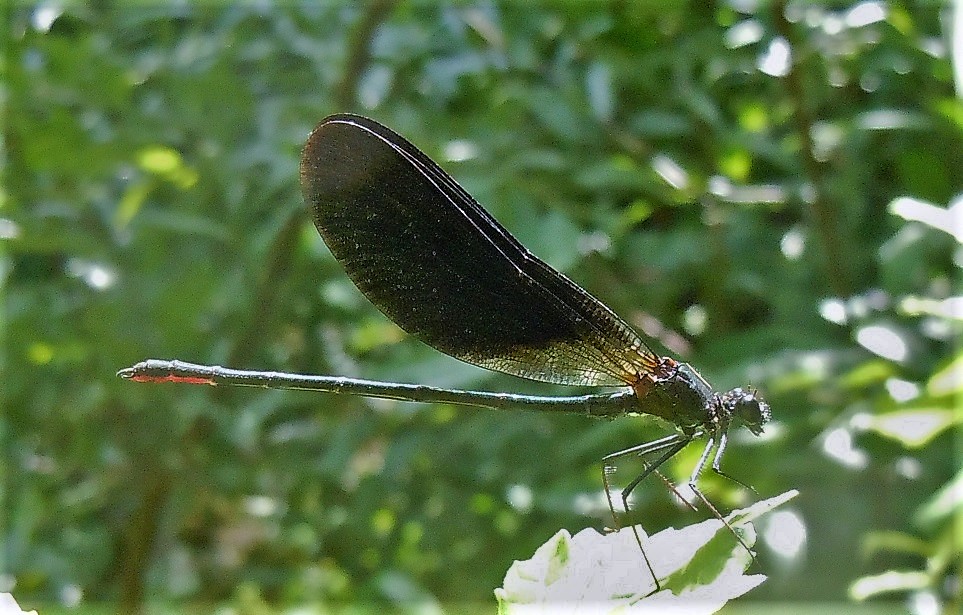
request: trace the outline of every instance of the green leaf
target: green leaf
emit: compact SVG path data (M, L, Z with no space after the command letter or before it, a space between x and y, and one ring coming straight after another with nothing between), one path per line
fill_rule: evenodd
M925 572L917 571L888 571L879 575L867 576L857 579L851 586L849 592L850 597L854 600L862 601L880 594L887 593L920 589L926 588L930 582L929 576Z
M927 391L932 395L937 396L955 394L963 390L963 353L953 359L949 364L932 375L927 384Z
M721 521L713 519L679 529L669 528L648 538L639 528L647 556L662 584L662 590L654 594L655 584L648 571L630 527L604 535L589 528L573 536L562 529L534 552L532 559L515 562L507 572L502 587L495 591L500 613L509 613L519 608L564 604L569 608L590 607L595 612L611 612L643 606L662 609L685 608L687 613L695 612L712 613L721 608L727 601L744 594L762 583L766 576L744 574L753 559ZM798 495L793 490L727 515L726 520L749 547L755 542L755 533L750 522ZM691 611L695 603L698 611Z
M954 425L957 421L952 410L939 407L912 407L877 415L871 417L868 425L868 429L888 438L898 441L907 448L921 448L927 444L944 431Z
M920 508L915 516L916 523L923 527L931 527L948 518L960 519L959 515L963 508L963 470L961 470Z

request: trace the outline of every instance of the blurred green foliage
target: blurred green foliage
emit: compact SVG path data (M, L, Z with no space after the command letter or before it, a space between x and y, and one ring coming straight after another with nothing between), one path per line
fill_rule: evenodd
M0 582L25 607L112 603L123 613L151 604L231 604L241 612L324 604L488 603L513 560L526 558L558 530L611 525L602 501L599 460L604 454L665 433L665 426L631 418L612 422L276 392L136 385L113 378L116 370L148 357L520 392L562 391L465 366L407 338L363 299L324 248L305 213L297 182L298 151L314 123L333 111L375 116L439 161L522 242L724 389L750 382L764 391L778 423L765 440L734 438L724 467L765 496L800 489L791 511L805 524L808 540L795 558L766 547L765 525L755 570L770 576L747 600L787 601L908 600L911 605L961 606L960 413L960 297L963 104L954 94L947 10L938 4L598 3L459 3L448 8L378 0L370 3L115 6L55 1L9 6L3 86L6 159L0 214L4 290L2 571ZM655 480L643 486L637 510L649 531L696 522ZM703 487L724 511L757 496L707 475ZM691 446L666 471L684 480L699 451Z

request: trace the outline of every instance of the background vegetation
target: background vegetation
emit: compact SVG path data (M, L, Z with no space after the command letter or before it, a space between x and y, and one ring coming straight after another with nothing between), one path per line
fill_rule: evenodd
M510 391L553 393L561 390L471 368L410 340L363 299L327 252L306 215L297 183L298 150L315 123L330 112L352 111L375 117L406 136L447 169L529 247L723 388L752 383L766 393L777 422L764 439L735 437L725 467L765 496L800 489L754 565L771 578L731 612L764 601L843 604L860 597L925 614L960 607L959 412L952 402L960 387L960 195L963 190L963 105L954 92L949 9L937 3L583 3L465 2L449 8L376 0L365 5L339 2L194 6L179 2L113 9L110 3L49 2L8 6L4 77L6 164L0 224L4 289L2 591L12 591L26 609L102 605L127 613L143 606L230 605L243 612L339 604L488 604L512 560L526 558L559 528L605 527L598 459L608 452L665 434L665 427L635 418L612 422L276 392L135 384L116 380L114 371L148 357ZM703 518L676 505L656 479L639 493L639 517L651 531ZM704 489L725 510L759 497L707 476ZM800 521L808 538L795 556L773 548ZM669 476L684 479L699 453L693 446L670 465Z

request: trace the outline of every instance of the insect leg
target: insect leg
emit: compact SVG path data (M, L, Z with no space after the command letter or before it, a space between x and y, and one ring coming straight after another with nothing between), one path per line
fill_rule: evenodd
M753 487L728 474L720 469L721 459L727 445L727 434L723 433L720 437L718 447L711 466L712 470L717 474L757 494L757 492Z
M620 529L620 523L613 504L609 476L614 470L613 460L630 455L637 455L642 457L661 451L665 451L653 464L646 463L644 471L622 490L621 497L624 511L627 515L629 511L628 499L631 493L646 476L653 472L657 472L658 467L681 450L691 441L691 437L680 434L674 434L652 442L646 443L607 455L603 458L602 477L607 500L612 515L616 530ZM647 568L656 585L653 593L660 591L661 585L642 544L641 538L635 525L630 526Z
M712 513L715 518L722 522L735 538L740 545L749 553L750 557L755 558L754 554L735 530L725 519L716 508L701 491L698 487L697 481L708 460L709 456L716 444L716 439L710 435L703 452L689 479L688 486ZM719 448L724 450L726 442L725 434L719 440ZM713 469L716 470L716 465L719 459L718 451L713 461Z

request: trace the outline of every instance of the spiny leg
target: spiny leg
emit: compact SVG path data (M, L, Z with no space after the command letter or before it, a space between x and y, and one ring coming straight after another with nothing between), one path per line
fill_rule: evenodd
M723 433L720 437L718 447L711 466L712 470L717 474L757 494L759 493L751 486L721 470L720 466L722 457L727 445L727 434Z
M668 490L672 492L677 497L680 502L695 512L698 512L698 508L683 495L667 477L658 470L653 469L653 473L657 475L663 482ZM649 464L643 460L642 462L644 467L648 468Z
M698 487L697 481L705 465L712 450L715 446L715 437L709 437L705 448L689 479L688 486L705 505L718 520L723 523L732 534L740 545L745 549L753 560L755 555L741 537L731 525L701 491ZM717 464L721 457L721 451L725 450L727 440L724 434L719 438L719 449L713 461L713 469L717 471Z
M659 467L688 444L688 440L684 439L670 447L662 447L642 453L638 453L640 456L653 453L664 448L669 449L652 464L642 461L646 468L622 490L622 498L626 513L628 513L628 498L638 485L650 474L654 472L668 482L658 471ZM670 488L678 497L683 498L674 487Z
M612 515L616 533L622 528L614 508L611 493L611 487L608 478L609 472L615 470L614 466L604 463L602 469L603 484L609 508ZM654 582L654 588L652 593L656 593L661 590L661 584L646 553L634 523L630 528L638 545L647 569Z
M622 498L626 513L628 513L627 498L640 482L654 471L668 483L667 479L658 472L657 468L685 446L692 439L680 434L674 434L664 438L632 447L607 455L603 459L603 480L609 505L618 530L619 522L614 510L611 495L611 489L608 479L608 474L616 469L611 462L616 459L633 454L643 458L647 455L664 450L670 449L654 463L650 464L643 459L644 471L622 490ZM673 491L681 498L681 494L672 486Z
M664 438L610 454L603 458L602 477L607 500L612 515L616 530L622 529L618 516L615 511L611 493L611 485L608 478L610 473L614 472L615 468L611 462L616 459L633 454L642 457L661 451L666 451L652 465L643 460L645 468L621 493L623 508L627 516L629 509L628 499L633 490L651 473L655 472L661 477L666 480L658 471L658 467L681 450L691 441L691 437L678 434L674 434ZM632 524L630 528L639 547L648 570L655 584L653 594L661 590L661 584L646 553L636 526ZM671 487L672 491L679 495L675 488Z
M619 458L635 454L641 457L664 449L673 447L681 441L689 442L685 437L679 434L674 434L664 438L625 449L606 455L603 459L602 476L608 502L617 529L621 529L615 512L611 496L611 488L607 476L616 469L611 462ZM649 473L657 468L657 464L651 466L643 461L645 468L643 474L632 482L627 488L629 492Z

